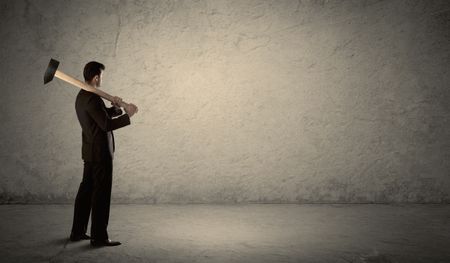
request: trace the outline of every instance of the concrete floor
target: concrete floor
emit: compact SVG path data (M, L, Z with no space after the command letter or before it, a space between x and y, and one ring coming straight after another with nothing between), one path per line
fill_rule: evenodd
M112 205L109 227L110 238L121 241L123 245L116 247L91 248L88 241L68 242L67 238L71 227L73 209L73 205L0 205L0 262L207 262L409 262L450 262L450 205L411 205L403 206L381 205L251 205Z

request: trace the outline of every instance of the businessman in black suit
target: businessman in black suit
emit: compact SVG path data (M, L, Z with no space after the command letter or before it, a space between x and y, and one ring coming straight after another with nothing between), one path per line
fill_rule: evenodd
M91 241L91 246L114 246L122 244L117 241L110 241L107 230L110 208L114 151L115 148L113 130L121 128L130 124L130 119L138 110L134 103L124 108L126 114L122 115L122 111L118 105L121 101L121 97L115 97L110 108L106 107L103 101L97 94L80 89L76 99L75 106L77 116L82 129L82 158L84 162L83 178L78 191L75 201L73 223L70 240L75 241L86 239ZM88 85L98 89L101 85L103 73L105 66L98 62L92 61L85 65L83 73L85 81ZM86 234L90 214L92 209L91 226L91 237Z

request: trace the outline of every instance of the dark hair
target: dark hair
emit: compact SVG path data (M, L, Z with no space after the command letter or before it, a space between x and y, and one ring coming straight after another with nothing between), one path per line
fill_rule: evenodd
M83 72L83 74L85 81L91 81L96 75L100 75L101 71L101 70L105 70L105 66L104 65L100 63L95 61L91 61L85 65Z

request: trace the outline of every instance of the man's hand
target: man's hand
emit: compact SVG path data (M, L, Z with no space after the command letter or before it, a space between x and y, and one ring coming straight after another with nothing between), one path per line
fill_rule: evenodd
M124 107L126 113L131 117L136 113L138 112L138 110L137 106L131 103L128 104L128 105Z
M119 96L114 96L113 98L113 102L112 100L111 105L116 107L120 107L120 105L118 105L122 102L122 98L118 97Z

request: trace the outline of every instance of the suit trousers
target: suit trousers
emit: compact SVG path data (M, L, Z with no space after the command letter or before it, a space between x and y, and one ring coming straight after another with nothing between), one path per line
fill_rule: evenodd
M84 161L84 165L83 178L81 183L75 200L72 233L74 235L81 235L86 233L90 214L92 210L91 225L91 239L101 240L108 239L107 229L109 218L112 183L112 170L113 172L112 158L101 162L90 162Z

